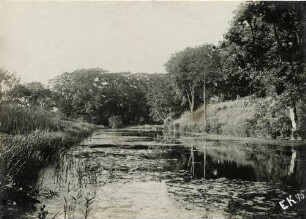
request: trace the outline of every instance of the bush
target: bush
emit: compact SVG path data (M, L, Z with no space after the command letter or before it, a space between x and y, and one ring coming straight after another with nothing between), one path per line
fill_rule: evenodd
M271 138L276 138L278 137L282 139L286 139L286 138L290 137L291 133L292 126L290 118L288 117L283 116L283 117L278 118L274 121L271 124L270 132L269 134L273 137Z
M248 98L248 97L233 101L229 101L215 104L209 104L207 107L207 130L203 130L204 124L204 116L203 118L204 106L201 107L194 112L194 116L187 112L184 114L177 120L173 122L178 129L188 132L192 131L197 132L205 131L209 133L247 137L266 137L283 139L287 139L292 133L292 127L291 120L288 113L288 104L282 96L276 96L278 97L256 98ZM306 105L298 107L299 130L304 130L303 134L301 133L295 133L306 139L306 121L305 117L306 109Z
M255 127L254 126L255 132L255 136L258 137L269 137L270 133L271 133L270 130L270 125L271 127L269 119L265 117L260 117L254 121L257 121L254 123Z
M299 121L298 128L298 132L292 134L295 135L299 136L303 139L306 139L306 97L298 104L297 105L297 110Z
M108 120L109 124L109 127L114 128L119 128L123 126L122 118L120 116L116 116L115 115L111 116Z
M221 128L222 126L221 122L220 124L216 119L212 119L214 120L208 121L207 126L207 130L205 130L209 133L222 134Z

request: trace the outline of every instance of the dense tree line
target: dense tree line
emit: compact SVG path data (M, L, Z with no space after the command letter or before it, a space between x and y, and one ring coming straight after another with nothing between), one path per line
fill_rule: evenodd
M194 48L188 48L180 52L175 53L165 65L169 73L174 75L178 89L186 93L187 100L190 93L197 92L194 96L201 96L201 85L203 89L203 78L206 73L213 72L206 76L215 83L208 85L211 90L215 84L217 86L213 93L222 96L226 99L234 99L237 95L242 96L254 95L262 97L275 94L279 95L285 93L296 101L303 96L305 89L305 13L305 2L249 2L241 5L234 18L228 31L224 36L224 40L214 49L218 51L218 55L212 56L209 50L213 46L207 45ZM194 97L196 102L200 102L201 98Z
M262 96L287 93L295 101L303 95L305 84L305 14L305 2L254 2L244 4L239 8L228 32L225 36L222 47L225 51L225 61L227 61L224 66L224 73L230 78L237 79L237 74L242 79L249 82L249 87L248 92L243 95L255 94Z
M51 81L55 102L58 103L58 108L69 117L81 117L87 121L107 125L108 119L112 116L120 116L122 120L123 124L138 124L150 121L149 108L147 104L145 95L151 76L147 74L113 73L109 73L102 69L82 69L69 73L65 73L55 78Z
M110 121L116 121L120 124L125 125L158 122L163 122L168 118L178 114L177 108L180 107L180 102L176 101L175 95L172 89L170 89L170 81L166 75L160 74L145 74L147 73L132 74L127 72L117 73L110 73L102 69L82 69L72 72L66 72L52 79L47 87L38 82L33 82L25 84L20 84L18 79L15 75L1 69L1 77L3 90L1 93L1 103L17 104L25 107L30 106L40 107L51 110L57 110L67 117L74 118L80 118L88 122L97 124L108 125ZM10 85L10 87L3 85Z
M292 108L297 119L296 105L301 102L305 102L306 77L305 68L305 2L248 2L240 5L223 40L217 45L206 44L193 48L189 47L181 51L175 52L165 64L167 74L132 74L127 72L117 73L110 73L102 69L82 69L60 75L52 79L48 88L37 82L21 85L16 77L4 70L0 70L0 92L2 101L18 101L19 104L32 105L48 108L56 108L68 117L78 117L90 122L107 125L110 117L115 116L121 119L122 124L135 124L153 122L164 122L179 115L187 109L192 113L199 106L213 100L223 101L251 95L259 97L276 96L282 96L287 105Z
M222 100L230 100L240 97L252 95L259 97L276 96L281 96L288 107L292 109L296 119L298 119L296 105L305 102L306 77L305 66L305 16L305 2L249 2L241 4L235 15L228 32L224 36L224 40L217 46L205 45L193 48L187 48L184 50L173 54L169 61L166 64L166 69L172 77L183 101L187 100L191 114L195 107L202 103L208 101L214 96Z

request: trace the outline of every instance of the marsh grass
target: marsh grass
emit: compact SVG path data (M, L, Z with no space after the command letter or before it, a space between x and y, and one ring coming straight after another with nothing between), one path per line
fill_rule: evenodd
M49 163L55 160L58 156L61 151L66 149L81 141L82 137L81 136L85 136L85 133L83 133L79 136L73 135L63 132L58 132L36 131L26 135L2 135L0 140L1 148L0 161L3 173L12 176L16 182L18 184L22 185L31 179L37 178L38 172L34 170L39 170L44 167Z
M0 128L0 132L8 134L27 134L32 132L36 130L44 131L52 131L59 130L59 120L60 120L59 116L52 112L47 111L42 109L31 107L23 107L15 105L0 105L0 121L1 123Z
M84 214L84 219L88 219L90 214L93 210L93 207L92 206L94 202L95 196L96 195L90 196L90 194L87 194L89 195L85 197L84 209L83 216Z
M64 219L70 219L74 218L74 215L76 210L77 200L76 198L72 196L73 200L72 203L69 203L67 199L66 198L65 196L64 198L64 202L65 200L64 207Z
M40 208L40 212L38 214L38 219L46 219L48 214L50 213L44 209L47 207L44 205Z
M16 106L12 105L0 105L0 178L1 182L0 187L0 198L10 200L9 194L22 190L26 195L33 192L31 188L34 188L39 175L40 170L45 167L50 163L60 159L60 155L67 149L80 142L86 137L90 136L94 127L89 124L74 120L69 120L61 117L61 115L38 108Z

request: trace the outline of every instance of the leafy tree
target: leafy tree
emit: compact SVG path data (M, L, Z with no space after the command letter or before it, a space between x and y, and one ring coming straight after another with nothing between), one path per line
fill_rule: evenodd
M77 70L71 73L66 72L61 75L56 77L50 81L51 86L54 93L54 97L58 108L69 117L84 116L91 113L94 111L96 102L95 97L97 93L104 85L101 80L102 74L106 72L102 69L92 69L88 70L80 69L82 70Z
M29 82L31 83L24 84L20 84L14 87L8 94L8 96L11 102L16 102L19 104L26 106L26 105L37 106L45 108L50 109L54 104L52 96L52 92L47 88L46 88L39 82Z
M224 44L229 52L227 57L233 56L232 61L229 66L234 66L231 64L236 63L236 69L239 69L238 73L239 77L251 82L251 86L248 87L248 93L255 93L260 96L273 95L282 95L294 110L295 118L297 118L296 111L296 103L303 98L305 91L305 83L306 79L305 68L305 2L250 2L242 5L237 12L230 29L226 35ZM233 70L227 73L232 79L235 74Z
M28 100L31 95L31 91L24 85L20 84L16 86L13 89L8 92L8 98L7 102L14 102L25 106L29 104L29 102Z
M232 26L225 37L225 44L229 47L230 54L235 56L234 61L239 69L241 78L247 78L251 83L249 87L250 92L254 92L262 96L269 94L273 92L280 94L286 91L291 92L293 97L298 93L302 93L302 86L305 79L303 74L304 62L303 44L304 42L304 33L303 28L305 25L304 15L305 3L293 2L252 2L243 4L237 12L236 16L232 22Z
M175 92L174 86L168 74L160 74L153 78L151 83L146 94L147 103L150 107L150 113L154 120L158 122L162 122L166 125L167 120L171 119L176 116L182 113L182 108L181 101L178 97Z
M165 64L167 72L170 74L175 84L179 94L183 99L183 101L187 100L189 104L189 109L192 114L196 106L200 104L201 98L205 103L206 95L206 86L209 82L209 84L214 85L218 79L219 73L220 62L219 50L211 45L204 45L199 47L191 48L187 48L184 50L173 54L169 61Z
M5 97L8 91L9 91L13 88L19 84L19 80L14 73L11 73L1 68L0 69L0 101L2 101L6 99L6 97Z
M258 78L254 78L257 74L255 70L242 68L243 64L243 59L240 53L240 48L236 44L232 43L230 44L225 44L221 45L221 61L222 65L221 70L223 79L219 81L218 91L219 95L223 97L224 100L230 100L235 99L238 97L243 97L255 94L258 96L264 96L264 90L263 85Z
M117 73L109 73L102 69L82 69L69 73L65 73L57 77L51 81L53 90L58 108L68 116L73 117L81 117L87 121L105 125L108 125L109 118L113 116L119 116L124 124L132 124L144 122L150 120L149 111L145 96L148 82L151 79L145 74L131 74L127 72Z

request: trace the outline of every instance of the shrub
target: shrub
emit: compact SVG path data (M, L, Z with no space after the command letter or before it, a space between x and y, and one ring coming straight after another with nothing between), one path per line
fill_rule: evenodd
M303 139L306 139L306 102L305 97L303 101L302 99L298 105L297 103L297 111L299 120L298 125L298 133L292 133L299 136Z
M222 126L221 122L220 124L215 118L214 120L208 121L207 126L207 130L205 130L209 133L222 134L221 128Z
M290 137L291 133L292 126L290 118L288 117L283 116L283 117L278 118L274 121L271 124L270 132L269 134L273 137L271 138L276 138L278 137L282 139L284 139Z
M245 131L246 137L252 137L257 135L255 135L255 131L256 121L255 120L251 118L252 119L246 119L245 124Z
M209 104L207 107L207 128L206 132L210 133L248 137L268 137L284 139L288 138L292 133L292 129L291 120L288 114L288 102L281 96L275 96L277 97L257 98L248 97L233 101L229 101L215 104ZM191 131L199 132L203 131L204 123L204 107L202 106L194 112L194 116L187 112L182 115L179 119L173 122L180 130L188 132ZM299 133L295 134L302 136L305 140L306 136L306 120L305 116L306 110L306 104L299 104L298 108L298 121ZM193 118L198 118L195 122ZM194 121L197 125L192 125Z
M119 116L114 115L112 116L108 119L109 125L109 127L114 128L119 128L123 126L122 118Z
M260 118L254 117L258 119L254 120L256 121L255 126L255 136L260 137L269 137L270 131L270 123L269 119L268 119L265 117L258 117Z

